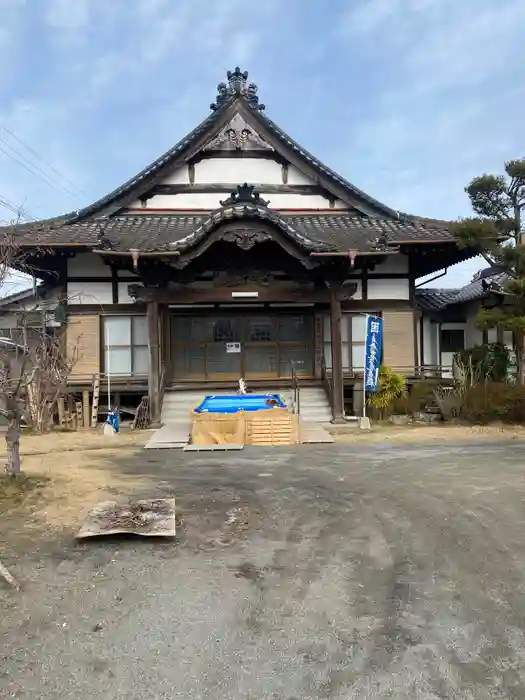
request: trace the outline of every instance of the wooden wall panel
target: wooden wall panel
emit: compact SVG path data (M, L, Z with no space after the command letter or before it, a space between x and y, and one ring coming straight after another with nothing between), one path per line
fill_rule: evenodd
M414 311L411 308L406 310L386 310L382 312L384 324L383 330L384 334L383 341L384 348L383 357L384 364L390 367L395 371L408 375L414 373L415 365Z
M100 372L101 368L100 348L101 344L100 335L100 315L77 315L79 316L69 316L67 326L67 349L68 357L76 356L76 361L71 374L71 378L78 379L88 379L95 373Z

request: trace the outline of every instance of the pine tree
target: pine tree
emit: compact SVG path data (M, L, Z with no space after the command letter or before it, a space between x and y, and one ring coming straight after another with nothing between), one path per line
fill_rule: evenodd
M477 323L480 328L496 328L513 332L519 381L525 383L525 217L525 158L505 163L505 175L484 174L473 179L465 189L469 197L475 216L461 220L454 225L460 247L472 247L491 265L504 275L505 280L502 286L505 293L502 303L490 308L484 308L478 313Z

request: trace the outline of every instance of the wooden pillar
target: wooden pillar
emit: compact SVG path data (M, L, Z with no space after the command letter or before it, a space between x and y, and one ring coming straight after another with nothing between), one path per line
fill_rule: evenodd
M331 337L332 373L332 423L339 423L344 422L344 400L343 377L342 344L341 322L342 316L339 285L332 284L330 287L330 315Z
M147 306L147 316L149 343L148 391L151 423L153 427L160 426L160 346L159 323L159 306L157 301L148 301Z

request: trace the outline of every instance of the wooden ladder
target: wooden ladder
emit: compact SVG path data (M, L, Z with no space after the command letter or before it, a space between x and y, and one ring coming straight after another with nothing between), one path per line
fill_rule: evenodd
M91 416L91 428L96 428L98 420L99 397L100 395L100 374L95 374L93 378L93 396Z

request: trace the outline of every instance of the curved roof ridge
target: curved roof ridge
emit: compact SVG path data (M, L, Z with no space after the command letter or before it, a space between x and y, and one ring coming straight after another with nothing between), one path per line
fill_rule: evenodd
M229 221L255 218L268 221L275 225L296 242L303 247L312 250L328 249L331 247L322 241L309 237L298 231L282 217L279 213L259 204L242 203L240 204L229 204L212 211L208 217L196 228L186 236L170 244L170 248L174 250L184 250L194 245L205 238L208 233L216 227Z

